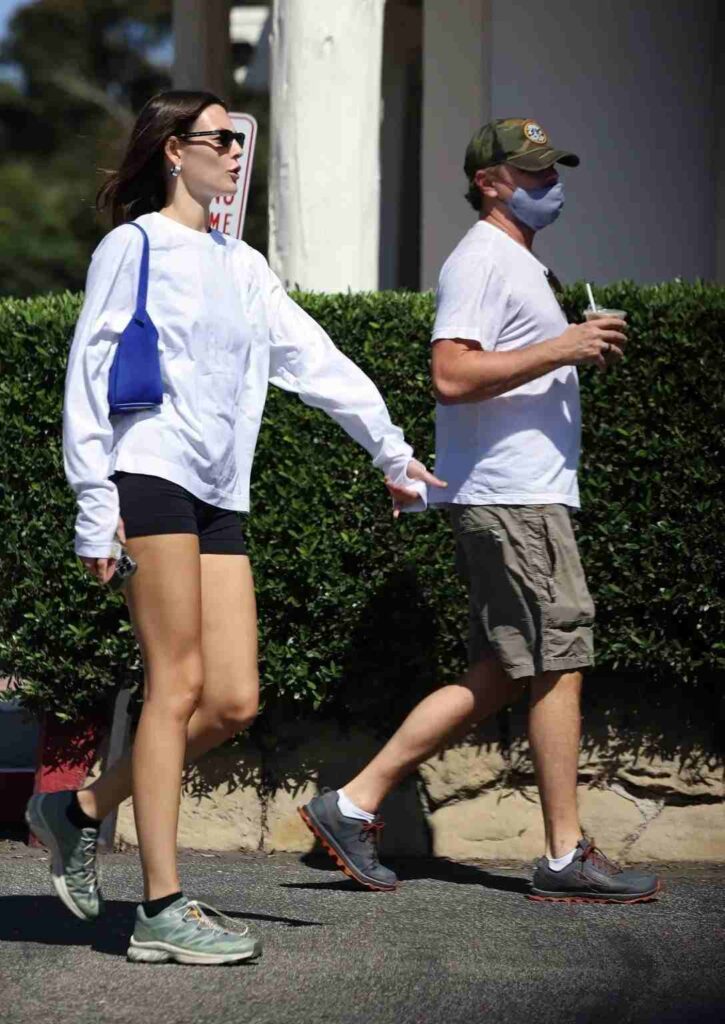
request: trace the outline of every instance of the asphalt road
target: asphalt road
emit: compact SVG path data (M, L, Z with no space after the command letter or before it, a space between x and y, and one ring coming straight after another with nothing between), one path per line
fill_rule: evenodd
M526 900L528 868L461 865L439 860L397 862L395 866L406 882L395 894L361 892L318 858L306 863L293 855L181 855L185 891L253 924L264 937L265 954L256 964L222 967L132 965L124 959L141 878L134 853L104 855L102 869L108 908L104 918L91 926L73 918L50 892L47 855L12 842L0 846L0 1020L20 1024L104 1024L108 1022L150 1022L156 1024L451 1024L557 1022L564 1024L706 1022L725 1021L725 868L689 866L662 869L667 891L657 903L629 907L542 905Z

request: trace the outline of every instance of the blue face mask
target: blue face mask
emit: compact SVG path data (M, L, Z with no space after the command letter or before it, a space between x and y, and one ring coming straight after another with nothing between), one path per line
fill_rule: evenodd
M517 219L535 231L540 230L554 222L559 215L564 204L565 199L563 183L557 182L556 184L542 188L530 189L516 188L511 198L507 201L507 205Z

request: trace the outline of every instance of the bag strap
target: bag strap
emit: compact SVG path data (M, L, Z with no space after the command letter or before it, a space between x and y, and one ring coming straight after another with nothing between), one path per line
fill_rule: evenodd
M148 236L144 229L138 224L131 220L130 225L136 227L141 233L143 237L143 245L137 297L136 306L134 317L140 320L146 320L146 308L148 288L149 258L149 252L150 248Z

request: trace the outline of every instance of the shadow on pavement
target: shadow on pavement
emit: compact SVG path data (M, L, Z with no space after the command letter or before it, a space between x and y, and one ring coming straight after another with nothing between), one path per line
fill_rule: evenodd
M87 945L93 943L96 933L96 924L76 919L54 896L25 896L17 895L0 898L0 940L12 942L34 942L58 945ZM133 908L129 903L128 921L133 922Z
M333 892L337 891L354 893L357 896L369 896L374 897L380 895L380 893L366 889L353 880L342 880L344 881L326 882L298 883L280 883L280 887L301 890L316 890L322 892Z
M5 822L0 825L0 841L6 841L27 843L28 838L28 829L24 822Z
M53 896L18 896L0 897L0 941L17 942L31 942L52 945L66 945L89 946L95 951L110 955L125 956L129 938L134 928L136 903L130 901L116 900L107 901L104 914L97 922L85 922L76 918ZM290 927L321 927L323 922L262 914L233 912L226 915L235 920L252 920L284 924Z
M402 880L426 879L466 885L479 885L483 887L500 891L527 894L530 890L531 884L529 879L521 876L495 873L469 864L465 864L444 858L393 858L388 863Z
M300 919L263 914L253 913L225 913L228 917L235 920L254 920L285 924L289 927L322 927L324 922L304 920Z
M386 865L395 871L401 882L424 879L467 885L476 885L499 891L526 894L530 891L530 881L523 877L505 874L497 874L472 865L463 864L446 858L424 857L414 858L386 858ZM351 880L333 882L285 883L286 888L350 891L360 892L361 888L357 883ZM314 851L299 858L302 864L312 869L329 871L335 869L332 860L326 855Z

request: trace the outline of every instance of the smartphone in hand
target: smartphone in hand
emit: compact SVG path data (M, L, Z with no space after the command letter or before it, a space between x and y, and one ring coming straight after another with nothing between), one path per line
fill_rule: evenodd
M116 592L122 589L127 581L137 570L138 566L134 559L129 555L123 546L121 546L121 553L117 561L114 573L107 585L111 591Z

